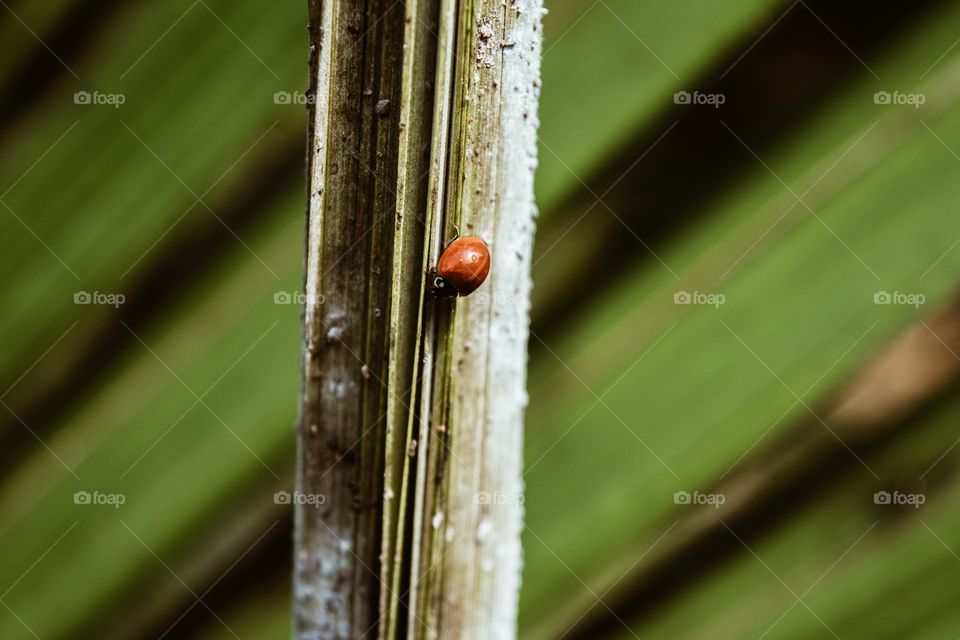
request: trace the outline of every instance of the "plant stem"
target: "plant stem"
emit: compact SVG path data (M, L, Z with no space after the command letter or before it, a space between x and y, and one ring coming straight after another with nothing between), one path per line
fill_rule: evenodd
M301 408L298 492L323 495L323 505L296 504L295 627L298 638L356 637L375 630L379 637L513 637L515 630L521 559L522 500L521 463L533 226L541 2L529 0L408 0L403 7L375 0L311 0L311 84L304 373ZM437 302L424 295L425 273L455 232L483 237L491 249L492 267L488 281L470 297Z

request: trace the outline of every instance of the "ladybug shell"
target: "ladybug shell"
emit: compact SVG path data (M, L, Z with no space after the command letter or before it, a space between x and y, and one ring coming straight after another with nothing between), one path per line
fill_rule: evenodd
M437 273L462 296L470 293L477 289L485 281L490 269L490 255L487 246L483 240L474 236L460 237L450 244L443 252L438 262Z

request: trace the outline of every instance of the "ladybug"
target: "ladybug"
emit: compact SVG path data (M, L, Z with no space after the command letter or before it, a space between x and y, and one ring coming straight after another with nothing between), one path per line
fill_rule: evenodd
M430 271L428 286L433 296L439 298L469 295L485 281L490 269L490 255L487 245L481 238L473 236L459 237L449 244L442 253L436 268Z

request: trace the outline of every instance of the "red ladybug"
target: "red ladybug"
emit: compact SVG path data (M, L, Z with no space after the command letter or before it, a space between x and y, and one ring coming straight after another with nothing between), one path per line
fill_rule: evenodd
M441 255L436 269L430 272L429 288L433 296L438 298L468 295L482 285L490 271L490 255L487 246L483 240L476 236L459 237L448 245Z

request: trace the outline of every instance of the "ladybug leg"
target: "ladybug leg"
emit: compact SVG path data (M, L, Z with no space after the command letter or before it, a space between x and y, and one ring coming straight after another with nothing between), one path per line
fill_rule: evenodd
M454 231L454 235L450 242L452 242L456 240L460 237L460 233L459 229L457 225L452 225Z

